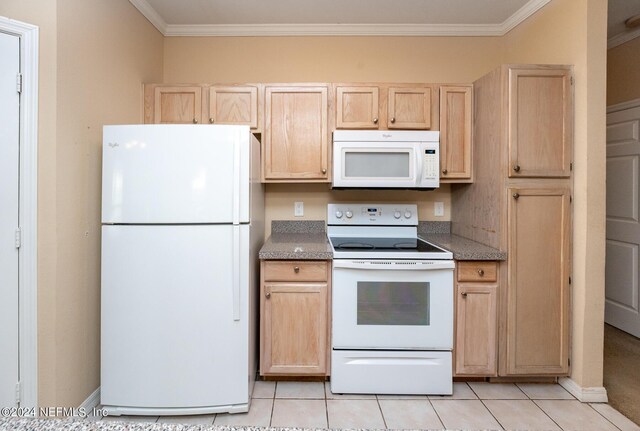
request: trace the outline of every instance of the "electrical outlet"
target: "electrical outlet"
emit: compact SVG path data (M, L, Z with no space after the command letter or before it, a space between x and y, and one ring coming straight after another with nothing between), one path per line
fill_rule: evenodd
M434 215L438 217L440 217L444 216L444 203L442 202L434 202Z
M302 202L294 202L294 216L297 217L303 217L304 215L304 203Z

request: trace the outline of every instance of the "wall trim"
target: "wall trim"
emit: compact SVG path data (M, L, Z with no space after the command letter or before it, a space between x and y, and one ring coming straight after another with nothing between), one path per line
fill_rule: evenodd
M635 99L608 106L606 111L608 115L610 113L633 108L640 107L640 98L636 99Z
M628 31L617 35L608 39L607 42L607 49L611 49L634 39L640 37L640 28L639 28L632 31Z
M503 22L499 24L244 24L180 25L168 24L152 6L145 0L128 0L165 36L219 36L223 37L238 36L385 36L503 36L518 25L551 1L549 0L530 0L522 7Z
M101 398L100 397L101 389L99 386L95 391L90 394L82 403L79 407L80 409L84 409L85 412L88 412L92 410L97 407L100 403Z
M607 390L603 387L583 387L570 378L566 377L559 378L559 384L580 401L584 403L604 403L608 402Z
M20 69L23 76L22 91L20 98L20 151L19 162L20 166L19 181L20 192L19 199L19 221L22 239L19 255L19 368L21 387L21 398L20 407L36 407L38 398L37 371L38 367L37 352L37 160L38 138L38 79L39 27L4 17L0 17L0 31L15 35L20 38Z

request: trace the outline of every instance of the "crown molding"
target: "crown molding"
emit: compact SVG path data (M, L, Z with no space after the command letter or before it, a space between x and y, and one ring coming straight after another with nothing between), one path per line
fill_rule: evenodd
M607 40L607 49L610 49L616 47L634 39L640 37L640 28L631 31L625 32L612 37Z
M507 33L524 21L543 7L552 0L530 0L517 11L503 22L501 25L503 31L501 36Z
M531 0L503 22L499 24L223 24L201 25L179 25L167 24L164 20L146 0L128 0L165 36L268 36L450 36L483 36L487 37L496 36L503 36L547 4L551 0Z
M168 26L166 22L154 8L145 0L129 0L131 4L138 9L140 13L144 16L166 37L167 28Z

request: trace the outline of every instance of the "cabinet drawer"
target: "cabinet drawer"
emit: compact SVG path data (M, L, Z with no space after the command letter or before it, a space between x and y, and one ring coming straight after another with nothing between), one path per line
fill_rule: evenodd
M497 262L493 261L459 261L457 264L457 280L464 282L495 282L497 279Z
M266 261L263 266L265 281L328 281L328 263L325 261Z

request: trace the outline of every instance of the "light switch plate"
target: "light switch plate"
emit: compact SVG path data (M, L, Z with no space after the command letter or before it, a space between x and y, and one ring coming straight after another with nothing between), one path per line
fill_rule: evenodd
M302 202L294 202L294 216L297 217L303 217L304 215L304 203Z
M444 216L444 203L442 202L434 202L434 215L440 217Z

